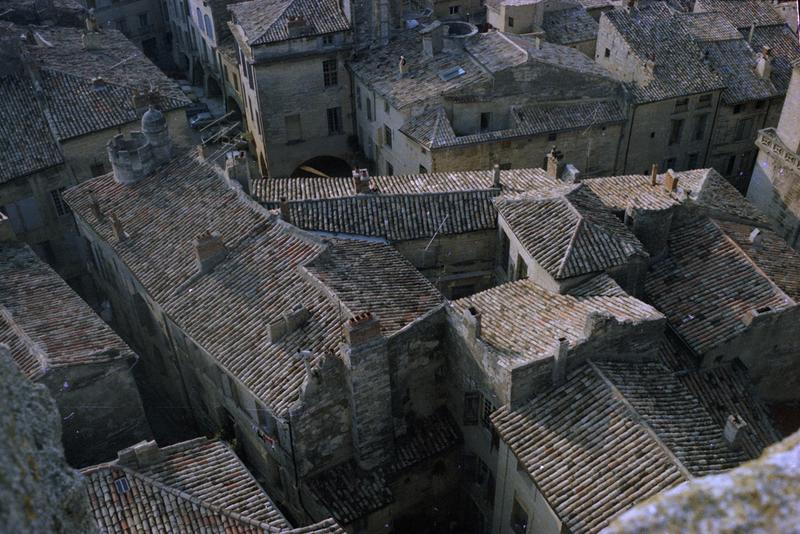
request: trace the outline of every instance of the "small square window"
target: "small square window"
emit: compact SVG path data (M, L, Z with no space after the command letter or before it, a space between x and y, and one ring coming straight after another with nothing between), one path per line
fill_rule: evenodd
M485 398L483 400L483 409L481 415L481 421L484 426L488 429L492 428L491 424L491 420L490 415L495 411L495 407L492 402Z
M50 191L51 197L56 211L59 216L63 216L68 214L72 212L69 207L65 202L62 195L66 188L62 187L55 190Z
M512 17L508 17L508 27L514 27L514 18Z
M386 164L386 172L387 176L391 176L394 174L394 170L392 164L387 161Z
M122 476L122 477L115 480L114 479L114 483L118 493L122 494L127 493L130 489L129 483L126 476Z
M327 34L322 37L322 44L326 46L330 46L330 45L334 44L334 35L332 34Z
M743 105L739 104L740 105L735 105L733 109L733 114L737 114L741 112L743 109Z
M698 102L698 106L696 107L701 108L710 107L712 103L712 94L704 94L699 97Z
M611 53L610 49L606 48L605 47L604 56L605 58L609 58Z
M338 65L337 60L327 60L323 61L323 69L324 87L330 87L338 85Z
M458 14L460 10L460 6L459 5L449 6L449 13L450 15L454 15Z
M428 172L427 168L422 165L419 165L419 174L427 174Z
M390 112L390 106L388 100L384 99L384 113L388 115Z

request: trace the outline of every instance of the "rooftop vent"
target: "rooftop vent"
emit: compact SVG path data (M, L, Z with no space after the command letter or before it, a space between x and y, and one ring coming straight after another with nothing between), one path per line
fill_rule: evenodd
M289 334L301 327L310 317L310 313L306 307L302 304L298 304L293 307L291 311L283 313L280 317L270 323L269 328L270 342L276 343Z
M464 75L466 72L461 66L456 66L451 68L443 70L438 73L439 77L444 81L449 81Z
M735 414L731 414L728 418L724 430L724 436L729 445L733 448L739 448L745 433L748 424L739 416Z
M208 273L224 260L228 252L221 235L217 232L207 230L197 235L193 241L196 263L200 272L204 274Z
M114 482L117 492L121 494L124 494L130 491L130 486L127 477L123 475L123 476L114 480Z

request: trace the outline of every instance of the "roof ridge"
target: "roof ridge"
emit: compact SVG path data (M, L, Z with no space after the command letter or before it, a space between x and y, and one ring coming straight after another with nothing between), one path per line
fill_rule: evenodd
M285 0L286 4L279 15L275 19L268 27L255 38L252 42L256 42L263 38L267 33L273 29L284 16L289 8L292 7L297 0Z
M617 387L590 358L586 362L596 373L612 392L612 396L635 416L635 422L641 426L656 443L665 454L676 466L681 473L689 480L695 478L683 463L669 448L662 440L641 413L637 410Z
M49 367L49 360L47 356L47 352L42 348L40 343L35 342L27 333L21 325L14 320L12 312L4 305L0 303L0 318L7 324L10 329L16 336L31 356L35 357L39 365L41 374L46 373Z
M558 276L563 275L567 265L569 256L570 256L581 229L582 229L585 218L581 212L577 209L567 197L565 193L558 198L567 205L569 210L577 217L578 221L567 245L566 251L565 252L561 259L559 268L557 272Z

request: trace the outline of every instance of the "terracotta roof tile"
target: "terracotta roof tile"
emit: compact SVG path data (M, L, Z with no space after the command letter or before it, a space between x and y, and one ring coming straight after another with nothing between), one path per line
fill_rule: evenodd
M350 30L350 24L342 9L341 4L334 0L253 0L230 5L229 9L232 13L235 21L244 30L248 43L252 45L274 43L292 38L289 33L288 22L290 17L303 16L308 29L299 36L308 37L329 33Z

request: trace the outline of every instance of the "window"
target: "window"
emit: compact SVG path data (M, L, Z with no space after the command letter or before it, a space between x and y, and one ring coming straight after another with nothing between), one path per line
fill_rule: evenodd
M367 117L369 121L373 121L374 120L372 110L372 101L368 96L366 100L367 112Z
M512 166L511 163L500 163L499 165L499 169L502 170L511 170Z
M421 165L419 165L419 174L427 174L428 172L427 168Z
M521 256L518 256L517 261L517 267L516 280L527 278L527 265Z
M473 425L477 425L480 401L480 394L476 392L467 392L464 396L464 405L463 424L466 426Z
M749 118L745 119L740 119L737 123L734 140L738 141L746 139L750 134L752 130L753 124L753 118Z
M299 114L294 114L285 116L285 125L287 134L287 142L296 142L302 140L301 118Z
M327 108L327 113L328 135L337 135L342 133L342 128L341 109L339 106L334 108Z
M330 87L338 85L338 65L336 59L332 60L327 60L323 61L323 69L324 87Z
M387 99L384 99L383 104L384 102L384 113L387 115L389 115L390 111L390 107L389 103Z
M495 411L495 407L492 402L485 398L483 400L483 407L481 415L481 421L484 427L488 429L492 429L490 415Z
M384 125L384 144L389 147L391 148L392 146L392 131L390 127L386 125Z
M500 255L500 265L503 271L503 272L507 274L509 263L510 241L504 230L501 230L500 235L501 240Z
M204 15L204 19L205 29L206 34L213 40L214 36L213 27L210 19L208 15Z
M119 477L114 482L117 492L121 494L127 493L130 489L130 486L126 476Z
M736 157L735 155L731 155L728 160L725 173L727 175L731 175L733 172L735 164Z
M449 13L450 15L454 15L458 14L460 10L460 6L459 5L449 6Z
M511 520L510 524L512 532L515 534L526 534L529 521L529 517L528 514L519 502L517 497L515 494L511 515Z
M491 117L491 113L486 112L480 114L480 131L483 132L488 131L490 128Z
M514 27L514 18L512 17L508 17L508 27L510 28Z
M697 153L693 153L688 155L687 162L687 169L693 169L697 168L699 155Z
M253 68L251 63L246 63L248 82L249 86L251 90L255 90L254 89Z
M69 206L64 202L62 195L66 188L62 187L57 189L50 192L53 203L57 213L60 217L71 213Z
M138 18L139 26L143 28L148 26L148 14L146 12L138 14Z
M386 164L386 174L387 176L391 176L394 174L394 170L392 164L387 161Z
M548 141L555 141L557 138L557 133L553 132L548 134Z
M605 47L604 56L605 58L609 58L610 56L610 49L606 48Z
M196 14L197 24L198 28L202 29L203 28L203 24L202 13L199 7L196 7Z
M695 125L693 135L693 140L702 140L705 134L706 126L708 119L709 114L703 114L696 117L695 121Z
M671 128L669 140L669 145L679 144L680 140L684 121L683 119L671 120Z
M710 107L712 103L712 94L704 94L699 97L697 107L699 108L703 108Z
M40 228L43 224L43 222L39 208L35 198L31 197L27 197L7 204L3 206L0 206L0 210L7 216L15 233L19 236L24 233L30 231Z
M678 112L685 111L688 109L689 98L684 98L682 99L677 99L675 103L675 105L674 112Z
M733 114L737 114L741 112L743 108L743 105L735 105L733 109Z
M359 110L362 109L361 89L360 86L357 86L356 91L356 97L357 107Z
M493 505L495 496L496 484L494 475L490 472L488 472L486 488L486 498L488 503Z
M325 46L329 46L334 44L334 35L332 34L327 34L322 37L322 44Z

